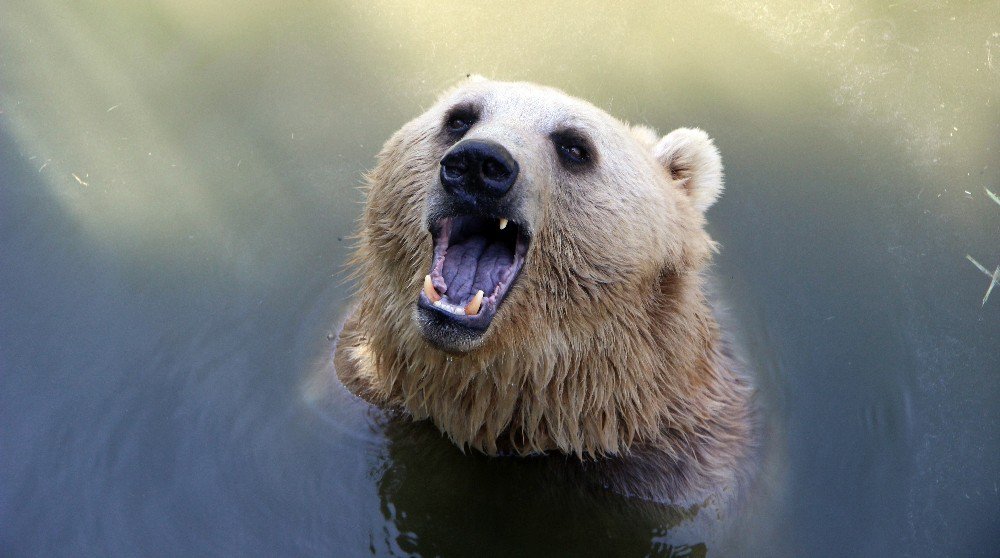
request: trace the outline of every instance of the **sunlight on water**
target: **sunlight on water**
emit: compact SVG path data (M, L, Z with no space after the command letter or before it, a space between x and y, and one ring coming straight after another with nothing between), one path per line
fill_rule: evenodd
M40 2L27 9L10 8L3 49L7 55L4 100L11 128L53 189L94 234L114 234L110 229L154 237L176 227L209 232L214 241L191 239L204 251L212 242L233 243L233 226L225 218L233 196L221 198L210 191L222 181L245 183L237 197L281 188L281 162L371 155L382 137L368 134L348 115L367 112L356 106L372 100L356 76L393 94L377 101L398 114L410 114L459 77L472 71L504 78L537 80L588 94L612 112L640 122L691 112L692 105L753 114L758 121L778 117L804 95L825 96L844 117L835 132L843 138L859 138L858 127L876 126L902 144L915 164L942 168L937 176L954 176L956 163L969 172L980 171L995 159L997 121L994 96L1000 79L996 19L988 2L973 8L822 4L810 7L725 1L710 10L673 7L520 3L452 14L445 4L267 4L250 10L240 3L162 2L152 9ZM307 45L277 33L276 21L303 28ZM260 138L268 138L268 152L261 153ZM816 120L819 115L805 113L795 117Z
M1000 114L995 96L1000 80L1000 65L994 61L1000 38L997 4L989 2L958 6L947 3L916 3L910 2L858 4L847 2L826 2L809 5L791 1L762 4L735 1L725 3L718 12L732 15L766 39L772 49L818 73L837 104L847 104L852 110L851 124L856 125L868 122L894 129L916 163L930 165L955 156L974 169L995 161L995 154L988 158L976 151L986 143L996 143L995 128L982 125L981 114Z
M985 191L1000 193L1000 13L995 2L625 2L516 2L467 7L445 2L197 1L126 2L11 0L0 18L0 431L0 483L0 553L19 555L243 554L302 555L533 553L691 555L994 555L1000 505L996 484L1000 402L999 291L982 303L989 279L966 255L991 272L1000 262L1000 207ZM387 137L469 72L559 86L623 119L659 128L699 126L715 137L727 169L726 193L708 215L710 232L723 246L712 271L758 378L768 431L769 456L749 510L717 533L703 533L700 523L620 498L561 492L520 467L456 451L432 426L393 423L341 391L334 412L317 411L316 384L303 402L301 389L316 367L329 366L329 345L350 293L345 266L360 209L362 177Z

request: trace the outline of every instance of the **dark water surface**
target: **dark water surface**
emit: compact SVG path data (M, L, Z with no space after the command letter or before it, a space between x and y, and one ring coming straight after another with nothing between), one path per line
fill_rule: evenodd
M477 12L458 7L300 2L66 2L3 0L0 18L0 554L7 556L368 555L997 556L1000 541L1000 287L982 304L990 279L965 258L970 255L991 271L1000 265L1000 207L985 191L1000 193L1000 9L995 2L827 3L808 8L797 2L652 4L515 3ZM359 179L388 135L432 103L435 94L468 72L554 84L621 117L661 129L697 124L715 137L727 168L727 191L708 217L722 248L714 272L757 377L770 435L761 481L744 511L706 532L706 510L683 512L541 482L530 465L461 454L428 426L391 423L344 394L320 410L304 395L309 378L327 360L330 336L350 294L344 267L359 206Z

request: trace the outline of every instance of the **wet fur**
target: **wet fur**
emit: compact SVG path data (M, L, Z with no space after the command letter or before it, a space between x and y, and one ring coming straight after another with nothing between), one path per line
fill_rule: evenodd
M699 185L698 165L711 167L714 147L702 131L687 130L682 139L713 150L707 154L653 143L649 129L632 129L586 103L534 85L474 81L447 92L429 112L406 125L387 142L368 178L367 200L354 264L358 280L356 303L339 337L334 359L338 375L349 390L380 407L397 410L415 420L429 419L457 445L491 454L568 454L567 468L618 491L664 501L695 502L715 492L739 488L746 476L754 438L749 386L723 339L704 292L704 272L715 246L704 230L703 211L718 194ZM526 265L479 347L463 355L450 355L433 348L421 335L413 317L415 300L431 258L432 246L423 220L428 190L436 185L436 173L443 148L437 134L441 115L450 104L475 95L491 99L502 112L518 108L503 96L531 100L544 118L563 110L582 115L580 125L589 126L602 157L600 172L579 176L559 172L549 161L531 161L525 181L531 186L529 212L536 226ZM515 155L521 161L542 149L529 131L522 131Z

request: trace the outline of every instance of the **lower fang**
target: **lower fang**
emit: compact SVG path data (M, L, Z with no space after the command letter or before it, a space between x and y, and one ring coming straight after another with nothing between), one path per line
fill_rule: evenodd
M475 315L479 313L482 303L484 295L484 290L479 290L473 299L469 303L465 308L465 314L469 316Z
M434 287L432 283L431 277L428 273L424 279L423 290L428 299L432 302L436 302L440 301L442 297L438 293Z

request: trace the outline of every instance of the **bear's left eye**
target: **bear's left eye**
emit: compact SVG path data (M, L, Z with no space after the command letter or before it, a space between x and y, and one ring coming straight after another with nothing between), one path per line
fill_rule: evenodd
M588 154L585 148L575 145L559 145L560 149L566 157L576 162L584 162L587 158Z
M578 134L569 132L554 133L552 139L554 143L560 159L566 166L573 168L579 168L587 166L591 164L593 159L588 141Z

